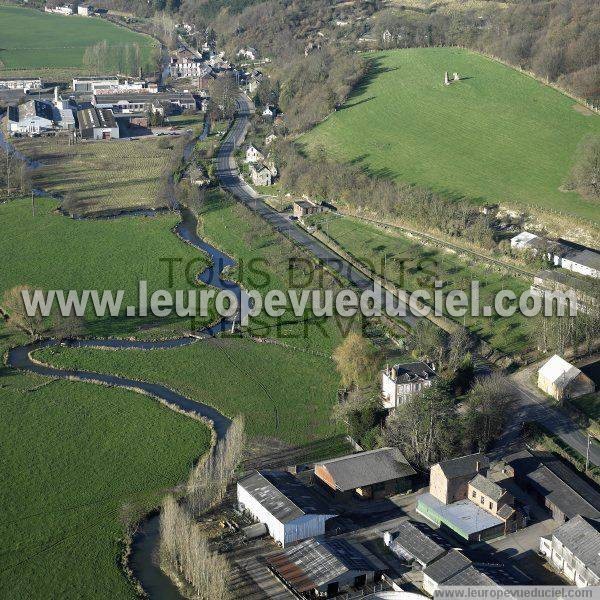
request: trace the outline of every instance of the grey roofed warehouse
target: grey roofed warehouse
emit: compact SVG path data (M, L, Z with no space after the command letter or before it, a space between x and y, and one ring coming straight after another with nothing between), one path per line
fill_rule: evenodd
M384 540L389 540L389 547L395 554L404 559L410 561L414 560L422 566L426 566L442 556L447 551L447 545L443 539L432 530L422 524L413 523L409 521L405 521L396 528L388 532L384 536ZM428 530L426 534L424 530Z
M400 487L405 488L411 487L409 481L416 473L398 448L381 448L374 450L347 455L315 464L315 475L330 487L341 492L371 488L367 495L369 496L378 489L374 487L389 482L399 482L404 479L408 482ZM389 492L398 492L407 490L393 487Z
M285 523L307 514L330 514L331 510L315 492L291 474L285 471L260 470L252 473L237 483L262 504L265 509L281 522Z

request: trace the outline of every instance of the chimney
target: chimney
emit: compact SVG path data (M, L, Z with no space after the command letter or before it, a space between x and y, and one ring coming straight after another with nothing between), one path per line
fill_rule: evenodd
M481 464L479 460L476 463L476 472L478 473L480 472Z

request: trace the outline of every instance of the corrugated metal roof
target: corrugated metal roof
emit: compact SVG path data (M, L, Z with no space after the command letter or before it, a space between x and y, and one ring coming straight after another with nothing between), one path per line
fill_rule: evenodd
M287 523L307 514L336 515L314 491L291 474L285 471L262 470L253 472L239 481L238 485L242 487L279 521L283 523Z
M287 581L297 590L301 592L326 585L330 582L335 582L348 571L353 571L361 574L373 572L377 570L366 557L359 551L357 547L342 539L309 539L283 552L273 555L267 559L270 565Z
M424 564L429 564L445 553L446 549L444 546L432 539L433 530L429 536L417 526L409 521L405 521L391 532L393 539L389 546L391 550L399 554L409 555Z
M513 467L518 478L523 478L529 481L537 491L569 518L574 518L577 514L591 518L600 518L600 493L580 476L554 456L548 453L533 453L528 450L524 450L513 455L506 457L505 461Z
M416 472L397 448L382 448L380 449L348 455L318 463L314 467L325 467L333 479L337 489L341 491L347 491L362 487L396 479L413 476Z
M434 581L439 584L443 583L463 570L472 564L472 563L466 556L456 549L452 549L444 556L425 568L424 573Z
M584 519L578 514L555 531L552 535L573 553L574 557L579 559L588 569L598 576L600 576L600 533L598 529L599 523Z

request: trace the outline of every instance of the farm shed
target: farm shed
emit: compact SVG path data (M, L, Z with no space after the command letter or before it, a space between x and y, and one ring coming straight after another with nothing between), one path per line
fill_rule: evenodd
M422 567L426 567L433 562L445 554L448 548L446 542L434 531L425 525L420 523L413 523L409 521L405 521L393 530L384 533L384 542L396 556L409 563L416 563Z
M534 497L539 503L550 511L554 520L561 524L579 514L584 517L596 519L600 518L600 494L586 481L556 457L549 453L535 452L528 450L524 450L504 458L505 462L513 468L516 482Z
M289 587L299 594L328 597L353 588L362 588L365 584L373 581L378 574L376 567L366 558L358 547L343 539L319 540L311 539L303 542L287 550L268 557L267 561L271 571Z
M112 110L93 108L80 109L77 113L81 138L98 140L103 139L117 139L120 137L119 128L114 117Z
M594 392L595 388L594 382L577 368L558 355L554 355L541 367L538 373L538 387L548 394L559 400L579 397Z
M265 524L271 536L284 547L293 542L324 534L326 521L336 515L314 491L289 473L284 471L261 470L253 472L239 481L237 485L237 498L242 509L248 512L258 521Z
M315 474L317 478L332 490L343 493L355 493L362 498L375 499L410 491L416 472L397 448L391 448L387 447L365 452L347 455L315 464Z

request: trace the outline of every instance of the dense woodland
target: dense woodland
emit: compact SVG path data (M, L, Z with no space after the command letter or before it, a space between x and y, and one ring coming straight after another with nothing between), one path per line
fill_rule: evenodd
M600 104L600 4L595 0L514 0L505 2L491 1L484 4L455 3L451 0L445 3L411 3L410 7L373 0L350 3L333 3L325 0L187 0L102 0L96 4L148 16L157 11L168 11L179 20L195 25L202 31L210 24L230 47L248 44L292 67L290 60L303 55L306 45L361 48L360 39L366 37L372 38L372 44L379 48L448 45L462 45L492 54L569 89L579 96Z

